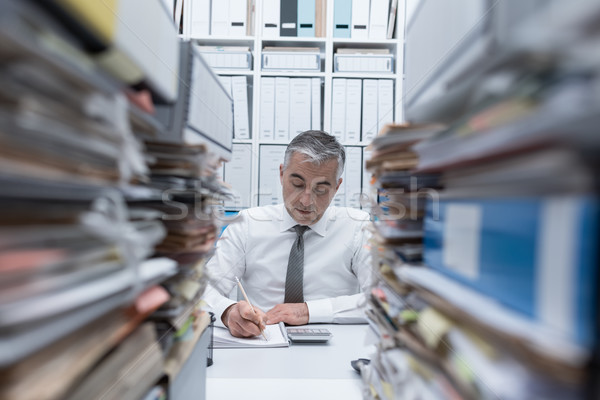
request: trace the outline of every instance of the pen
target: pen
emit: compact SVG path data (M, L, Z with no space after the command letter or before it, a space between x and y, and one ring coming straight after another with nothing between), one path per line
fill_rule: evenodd
M235 278L238 286L242 293L246 302L249 304L253 312L256 314L256 312L253 306L249 300L247 295L240 281L237 276ZM261 333L264 339L267 340L266 336L263 330L261 328ZM260 325L259 328L260 330Z

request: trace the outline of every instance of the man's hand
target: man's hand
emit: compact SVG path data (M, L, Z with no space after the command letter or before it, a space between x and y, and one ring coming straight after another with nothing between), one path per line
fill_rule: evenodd
M266 323L270 325L278 323L282 321L287 324L292 325L304 325L309 323L309 312L306 303L285 303L283 304L278 304L266 313L267 318Z
M255 313L249 304L243 300L227 308L222 316L222 321L228 328L232 336L245 338L260 335L265 328L266 314L258 308L254 307Z

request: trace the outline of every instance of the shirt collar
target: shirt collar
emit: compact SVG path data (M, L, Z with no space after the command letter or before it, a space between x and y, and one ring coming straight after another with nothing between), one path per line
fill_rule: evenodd
M290 215L287 210L283 204L281 204L281 217L280 232L286 231L294 227L297 223ZM321 218L316 224L310 225L310 229L314 231L321 236L325 236L327 228L327 222L329 218L330 210L329 206Z

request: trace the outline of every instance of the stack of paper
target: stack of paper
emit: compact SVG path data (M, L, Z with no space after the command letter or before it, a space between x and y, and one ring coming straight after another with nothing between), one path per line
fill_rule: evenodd
M477 87L497 87L462 105L469 109L458 114L442 129L400 127L374 139L370 166L387 198L378 200L382 213L372 228L387 239L386 231L381 229L386 213L421 216L419 222L410 218L406 229L420 229L423 247L416 253L409 246L386 242L373 250L379 278L369 296L370 320L380 334L380 349L362 375L370 377L367 382L383 399L415 396L425 398L535 398L554 399L595 397L588 390L598 376L594 366L598 347L598 240L600 233L600 208L597 123L600 119L598 62L573 55L572 42L557 44L547 62L533 66L525 60L547 54L543 43L523 37L510 44L519 51L507 54L489 71L473 71ZM582 19L570 22L575 30L586 29L590 9L583 6L576 12ZM541 31L551 19L541 18L534 29L529 18L523 32ZM396 218L389 232L398 232L405 219ZM439 102L429 101L429 115L437 114ZM548 6L546 17L566 9ZM592 36L582 40L598 43L598 33L586 32ZM507 78L502 85L496 86L499 75ZM427 180L437 176L437 187ZM411 254L420 254L416 263Z
M94 41L113 31L116 16L120 27L132 14L129 8L137 2L120 2L108 17L105 6L75 5L73 2L54 1L52 7L31 2L2 2L0 5L0 397L4 399L65 399L104 393L117 380L115 397L143 397L163 373L163 355L154 333L154 324L135 330L145 318L182 292L195 295L202 290L198 257L185 262L195 265L197 274L188 274L197 284L195 288L165 288L157 285L181 274L180 264L169 258L156 257L158 245L184 244L197 250L197 242L181 241L182 232L203 236L201 254L207 253L214 237L212 220L187 221L173 228L162 222L161 210L140 206L141 202L167 200L161 190L183 187L203 196L182 195L188 204L198 205L205 215L220 188L209 172L216 169L216 160L204 145L174 148L162 142L145 154L141 138L149 141L165 136L170 125L152 117L155 101L172 101L177 93L164 84L175 82L170 56L152 71L146 71L153 62L139 60L148 54L174 54L178 60L179 46L161 47L162 41L147 40L143 48L130 51L120 32L103 48L93 48ZM98 54L115 56L114 60L133 64L120 68L137 74L136 63L145 62L136 87L124 87L123 82L134 83L106 73L106 60ZM222 92L221 102L211 103L205 109L222 106L227 115L228 96ZM177 38L150 24L170 44ZM154 22L155 7L166 17L158 1L148 5ZM144 352L147 356L142 363L133 363ZM148 39L147 30L140 31L140 38ZM170 77L162 76L166 67ZM208 126L218 132L218 125ZM77 15L78 25L71 24Z

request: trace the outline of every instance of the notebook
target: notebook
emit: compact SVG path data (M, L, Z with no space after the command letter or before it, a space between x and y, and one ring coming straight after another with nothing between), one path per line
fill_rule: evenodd
M214 327L213 348L241 348L264 347L289 347L289 341L284 323L280 322L279 324L267 325L264 332L267 340L261 335L250 338L240 338L232 336L227 328L221 327Z

